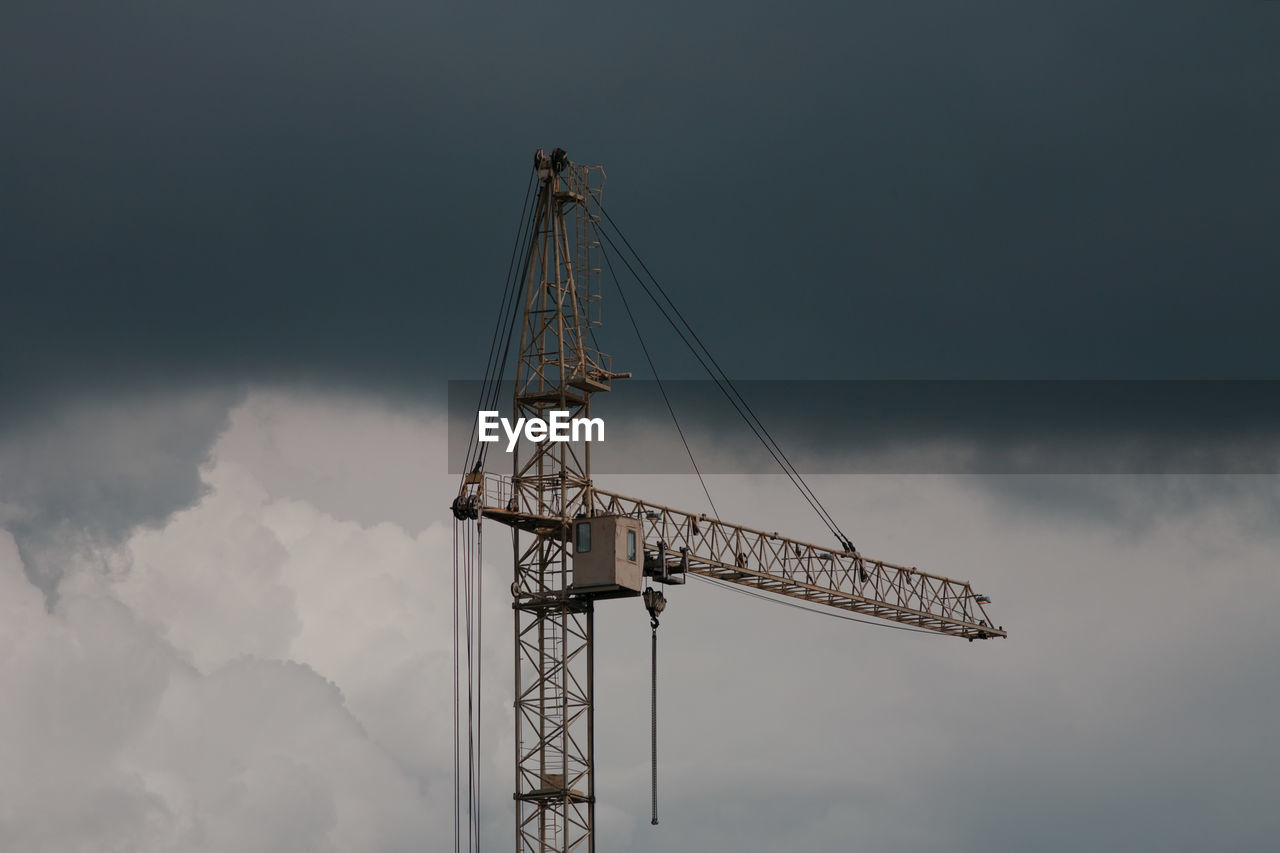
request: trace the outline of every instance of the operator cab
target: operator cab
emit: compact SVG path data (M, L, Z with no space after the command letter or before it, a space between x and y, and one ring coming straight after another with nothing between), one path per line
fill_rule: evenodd
M576 519L572 523L573 579L569 592L599 598L627 597L638 595L642 589L644 546L641 519L625 516L603 515Z

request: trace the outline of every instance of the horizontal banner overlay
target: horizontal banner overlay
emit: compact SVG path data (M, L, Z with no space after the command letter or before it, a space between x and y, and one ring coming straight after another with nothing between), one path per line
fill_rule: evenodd
M591 394L588 413L569 402L570 416L602 420L604 437L589 444L592 474L689 474L694 469L667 407L673 408L699 468L703 474L778 473L781 469L755 433L769 434L797 469L808 474L1280 474L1280 381L740 381L732 402L714 381L701 381L614 380L612 391ZM492 403L479 406L482 388L478 379L449 382L449 471L461 475L469 442L475 440L479 409L495 410L513 422L511 382L504 385ZM507 435L498 429L501 440L486 444L486 469L506 473L511 466ZM528 454L528 443L513 447L516 454ZM560 404L547 401L544 419Z

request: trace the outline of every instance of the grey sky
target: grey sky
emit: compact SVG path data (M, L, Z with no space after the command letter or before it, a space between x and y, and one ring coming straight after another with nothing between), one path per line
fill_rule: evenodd
M474 341L489 325L534 147L562 145L575 159L608 167L610 208L722 359L741 377L1045 378L1271 377L1276 243L1271 232L1280 198L1277 8L1266 2L974 3L649 5L626 9L589 4L485 7L432 4L20 4L8 12L0 47L0 100L7 115L0 172L6 310L0 324L5 396L104 383L185 383L198 379L306 377L422 392L431 379L480 375ZM785 330L805 330L805 346L782 345Z
M607 205L732 377L744 379L1276 379L1280 200L1280 3L1015 2L602 4L126 3L10 3L0 36L0 638L0 792L0 845L32 850L405 850L447 846L447 605L436 569L447 561L446 379L479 377L534 148L558 146L608 170ZM621 850L688 849L1256 849L1276 835L1273 739L1277 493L1274 477L815 477L815 485L865 552L980 583L1012 639L973 646L830 622L691 584L664 621L664 827L647 827L644 615L624 607L601 620L601 831ZM777 478L712 479L724 517L822 542L826 535ZM799 458L858 466L852 437L894 434L892 411L866 434L838 428L850 401L834 398L817 433L777 412ZM487 836L509 839L510 721L498 709L487 716ZM1186 419L1231 460L1276 453L1270 402L1243 433L1207 405ZM492 556L491 696L509 704L508 561ZM700 510L701 490L687 478L628 476L607 485ZM614 300L602 342L622 368L648 373ZM667 376L698 376L654 318L641 317ZM700 424L692 438L709 456L733 454ZM996 443L1004 433L975 419L969 431Z

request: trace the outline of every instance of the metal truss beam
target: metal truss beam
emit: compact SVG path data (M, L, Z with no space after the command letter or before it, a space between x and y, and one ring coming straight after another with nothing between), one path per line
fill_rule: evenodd
M678 564L686 548L689 572L902 624L974 640L1008 636L1002 627L995 626L985 609L983 597L973 592L970 583L873 558L727 522L641 499L591 488L588 499L569 508L575 512L624 515L643 519L646 548L664 542L671 566ZM510 485L490 475L484 485L484 514L513 526L543 526L549 535L568 536L568 525L557 519L540 519L528 504L497 499L510 491Z

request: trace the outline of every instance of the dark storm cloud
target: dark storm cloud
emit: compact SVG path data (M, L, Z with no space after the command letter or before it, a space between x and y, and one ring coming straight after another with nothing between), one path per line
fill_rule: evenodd
M109 381L182 383L198 378L277 378L443 392L431 379L478 374L534 147L562 144L575 159L608 165L610 207L733 375L767 377L1268 377L1276 372L1270 332L1280 254L1272 234L1280 191L1276 4L1129 3L1019 4L978 0L962 4L647 4L629 11L597 4L453 6L385 1L362 4L24 4L8 11L0 46L0 97L6 121L0 170L5 309L0 316L0 392L7 404ZM633 367L641 362L613 312L606 345Z
M52 599L60 579L77 561L119 546L138 525L160 526L175 510L195 504L207 491L199 470L216 438L225 427L228 410L242 397L237 391L190 389L164 394L132 394L107 397L86 395L71 403L44 410L26 410L21 418L7 419L0 431L0 525L14 535L28 578Z
M614 382L619 394L597 394L590 414L604 422L604 442L592 444L592 469L597 473L691 473L690 450L704 473L781 472L762 440L772 435L799 472L834 474L1280 474L1280 383L1272 381L966 381L928 380L828 381L783 380L734 382L737 397L712 381ZM464 470L468 442L475 440L480 381L449 382L449 470L456 474ZM497 440L486 445L490 467L504 468L512 420L509 404L513 383L505 383L497 399L508 424L492 430Z

